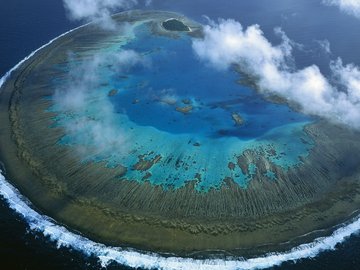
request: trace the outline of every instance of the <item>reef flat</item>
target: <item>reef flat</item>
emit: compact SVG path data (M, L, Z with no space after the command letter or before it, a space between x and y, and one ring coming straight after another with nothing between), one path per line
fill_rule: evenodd
M191 38L201 37L201 26L178 14L163 12L133 11L116 15L114 19L120 24L125 22L128 28L117 31L104 31L93 25L83 27L59 39L33 56L14 72L0 91L0 116L2 127L0 134L0 155L5 164L7 176L38 208L58 221L98 241L114 245L188 256L233 255L254 254L286 248L327 232L312 232L329 228L346 220L360 207L359 172L360 144L357 132L317 119L312 119L292 110L287 105L267 102L253 90L235 83L239 73L222 74L215 71L194 69L187 72L183 67L196 64L194 59L179 60L191 55ZM91 91L80 91L82 85L74 77L77 71L103 56L104 61L94 67L105 81L88 78ZM192 32L168 32L161 25L170 18L177 18L191 28ZM63 103L73 85L76 93L85 95L73 108L71 102ZM112 62L115 55L123 55L121 62ZM195 85L190 79L195 71L198 81ZM274 120L267 126L266 114ZM128 70L127 65L134 62L133 67ZM225 83L228 92L222 91ZM213 82L222 79L218 85Z

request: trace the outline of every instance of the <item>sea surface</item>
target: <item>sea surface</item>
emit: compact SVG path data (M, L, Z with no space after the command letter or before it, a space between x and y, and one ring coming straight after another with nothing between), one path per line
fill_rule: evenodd
M336 8L323 6L320 0L279 0L271 2L264 0L241 1L225 0L221 1L207 0L153 0L153 4L148 8L176 11L205 24L208 19L231 18L239 21L245 26L259 24L268 39L275 44L280 41L273 31L274 27L280 26L288 36L298 44L295 54L295 64L299 68L313 64L317 64L326 75L331 60L341 57L345 63L354 63L360 66L360 52L356 52L360 46L360 20L343 13ZM37 0L0 0L0 77L30 53L56 36L75 27L81 23L68 21L61 1ZM0 269L100 269L100 265L95 258L85 256L80 252L65 248L58 249L56 245L41 234L32 232L22 218L11 210L5 201L0 200ZM335 251L327 251L316 257L295 262L288 262L273 269L360 269L360 236L354 235L345 242L338 245ZM326 39L330 42L331 54L326 53L319 44ZM112 263L107 269L129 269Z

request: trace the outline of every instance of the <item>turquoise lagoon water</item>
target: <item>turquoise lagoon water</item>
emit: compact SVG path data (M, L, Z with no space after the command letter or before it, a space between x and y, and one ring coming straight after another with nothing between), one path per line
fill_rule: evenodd
M152 35L146 25L141 25L134 28L133 38L128 39L124 42L119 40L119 44L109 46L97 53L132 51L139 53L145 58L147 64L118 69L111 63L99 65L96 70L100 79L94 88L87 92L86 109L70 114L56 105L51 109L59 114L55 119L57 126L65 126L84 118L105 123L111 130L104 131L104 141L109 136L119 136L123 141L121 147L117 144L109 145L83 156L83 162L96 162L105 161L108 167L115 168L120 165L127 167L126 179L139 182L148 181L154 185L160 185L165 189L182 187L189 181L197 179L195 188L199 191L207 191L212 188L220 188L225 178L230 177L244 189L257 172L256 159L249 162L247 175L236 165L233 170L229 170L229 163L237 163L237 159L245 150L250 149L255 151L275 149L275 155L268 154L267 159L285 170L300 163L299 156L306 156L313 143L303 130L303 126L313 121L309 117L294 111L284 104L277 104L267 101L254 90L237 82L240 78L239 74L232 70L220 70L200 61L192 50L192 38L184 34L180 34L179 39ZM89 134L91 127L84 124L81 129L71 130L58 143L68 147L94 148L98 143ZM133 166L139 161L139 155L144 160L152 160L161 154L161 160L147 171L135 170ZM276 179L276 173L269 171L262 176L270 181ZM101 114L104 106L111 108L111 113ZM241 116L242 124L235 122L233 115ZM63 80L57 80L56 84L66 85ZM71 63L67 68L78 64ZM112 89L116 91L109 95Z

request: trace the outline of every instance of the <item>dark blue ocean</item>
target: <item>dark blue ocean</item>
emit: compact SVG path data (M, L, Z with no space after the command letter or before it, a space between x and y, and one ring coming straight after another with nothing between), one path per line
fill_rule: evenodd
M324 74L328 73L329 61L341 57L345 63L354 63L360 66L360 20L340 12L337 8L324 6L320 0L243 0L239 1L229 0L216 1L212 0L153 0L153 4L149 8L168 10L179 12L195 20L206 23L205 15L212 19L223 18L232 18L237 20L245 26L259 24L265 35L271 42L278 43L279 39L273 32L274 27L280 26L291 39L300 44L295 51L295 63L298 68L314 64L318 65ZM0 77L7 71L34 50L60 34L77 26L81 22L71 22L67 17L61 0L0 0ZM96 259L86 257L79 252L64 248L57 249L56 245L41 235L29 231L25 222L7 206L5 202L0 199L0 269L97 269L101 268ZM302 260L295 263L289 262L272 269L302 269L306 270L319 269L333 270L346 269L360 269L360 236L353 236L344 243L338 245L336 251L327 251L315 258ZM320 48L319 41L328 40L331 45L331 54L327 54ZM110 265L107 269L128 269L118 265Z

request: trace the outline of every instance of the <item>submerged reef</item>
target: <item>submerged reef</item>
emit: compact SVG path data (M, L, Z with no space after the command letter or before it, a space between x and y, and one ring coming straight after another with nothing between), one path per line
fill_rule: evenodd
M118 94L118 90L117 89L113 89L109 91L108 96L110 97L114 96Z
M176 111L180 112L184 114L188 114L189 113L193 110L193 106L189 105L188 106L182 107L178 107L177 106Z
M91 24L78 29L60 38L23 63L11 76L0 91L0 119L3 127L0 136L0 156L13 183L38 207L48 215L95 240L108 244L187 256L247 255L270 251L278 251L327 233L326 229L348 219L360 205L359 166L354 160L360 159L360 144L358 132L304 115L289 108L286 104L263 99L248 83L244 86L236 83L236 78L242 75L210 70L191 56L191 39L202 31L200 25L177 13L149 11L132 11L115 15L114 19L118 24L127 23L129 31L116 33L102 30ZM100 76L87 81L80 75L90 71ZM165 28L164 22L177 31L176 37ZM68 58L69 51L73 52L74 58ZM190 28L190 32L175 20Z
M234 121L236 125L240 126L244 124L244 119L237 113L232 113L232 118Z

